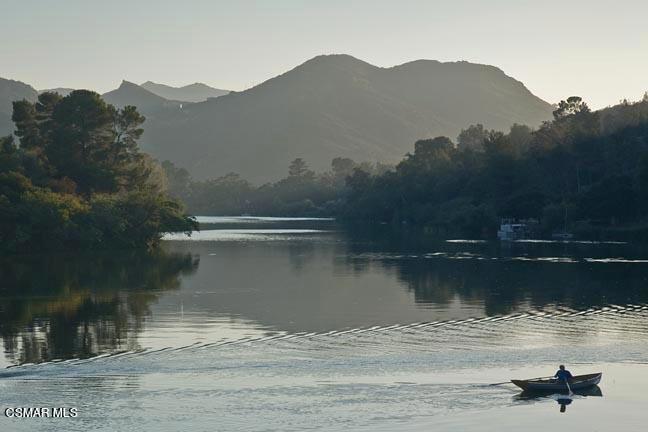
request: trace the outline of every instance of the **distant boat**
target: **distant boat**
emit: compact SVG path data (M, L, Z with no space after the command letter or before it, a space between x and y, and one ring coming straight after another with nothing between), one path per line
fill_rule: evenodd
M497 233L498 239L504 241L511 241L528 239L532 237L532 232L534 231L534 227L538 225L537 220L529 219L531 220L523 220L519 221L509 218L503 218L501 221L500 228Z
M595 373L584 375L574 376L569 383L569 390L565 383L554 378L535 379L525 380L511 380L512 383L524 390L531 391L554 391L558 392L572 390L578 390L588 388L596 385L600 383L602 377L602 373Z

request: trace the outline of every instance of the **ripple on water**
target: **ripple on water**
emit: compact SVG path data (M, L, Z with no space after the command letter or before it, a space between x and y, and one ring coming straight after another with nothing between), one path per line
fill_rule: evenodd
M124 361L143 357L159 359L177 353L215 355L224 350L230 354L234 350L254 351L258 354L269 354L291 357L306 352L315 357L324 352L336 352L342 358L362 356L375 357L386 353L423 354L444 352L451 348L477 352L496 346L501 354L545 347L551 348L568 343L573 346L610 345L639 342L643 344L648 343L648 305L612 305L584 310L574 310L567 308L552 310L535 310L507 315L455 320L397 324L321 332L281 333L207 343L196 342L189 345L148 350L121 351L85 359L74 359L38 364L26 364L11 367L11 371L19 371L22 377L27 369L38 375L42 371L59 371L65 373L73 373L75 367L91 364L101 364L103 368L109 363L118 362L120 368Z
M447 418L439 414L475 410L500 409L531 402L513 398L517 391L510 387L484 385L520 375L540 376L559 361L589 370L605 362L635 362L639 368L648 342L648 305L608 305L581 311L566 308L530 311L508 315L433 322L406 323L323 332L305 332L244 338L220 343L196 344L145 351L127 351L90 359L19 366L0 372L1 402L9 401L18 406L28 403L78 405L84 414L84 421L66 423L70 430L165 430L188 422L196 429L205 429L215 424L226 429L275 430L331 429L332 424L348 430L373 425L417 424ZM119 410L120 416L104 416L107 411ZM623 377L617 370L615 380Z

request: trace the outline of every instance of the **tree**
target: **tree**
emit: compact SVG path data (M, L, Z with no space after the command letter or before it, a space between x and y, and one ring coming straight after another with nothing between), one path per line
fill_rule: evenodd
M13 117L16 127L16 135L20 138L21 148L28 152L40 168L56 181L64 180L78 185L79 191L87 195L96 192L113 192L127 188L151 175L137 147L137 141L143 133L141 126L145 120L132 105L119 110L105 103L97 93L85 90L78 90L63 98L55 93L42 93L35 104L24 101L15 102Z
M516 148L513 146L509 135L499 132L492 131L488 135L484 143L484 147L487 158L505 157L512 158L516 156L517 154Z
M640 157L639 162L638 196L639 200L639 204L643 213L648 215L648 151Z
M0 173L18 170L19 166L18 153L18 149L15 144L13 136L9 136L5 137L0 137Z
M309 169L305 161L301 158L296 158L290 163L289 168L289 178L310 178L314 177L314 172Z
M179 168L169 160L166 160L162 162L161 166L167 178L168 190L169 194L174 197L180 199L186 199L191 187L191 178L189 172L184 168Z
M55 168L58 177L68 177L78 184L81 192L87 194L94 192L115 192L124 183L121 178L125 174L126 166L130 161L126 144L121 142L116 129L120 123L118 111L105 103L97 93L85 90L79 90L73 92L56 105L52 114L51 127L51 137L45 150L49 161Z
M572 96L565 100L561 100L558 105L557 109L553 111L553 115L555 120L559 120L566 117L583 113L589 113L590 110L587 104L583 101L581 97L577 96Z
M349 158L336 157L332 160L331 165L333 175L336 182L344 182L346 178L353 173L353 171L357 165L356 162Z
M457 138L457 147L461 150L469 149L475 151L483 151L483 144L488 135L489 131L485 129L482 124L477 124L475 125L471 125L466 129L462 129Z
M112 135L114 136L113 143L110 147L109 156L110 160L108 163L111 169L118 173L115 179L116 184L118 188L126 188L135 182L144 181L158 168L157 163L153 170L146 168L153 166L145 161L143 156L139 151L137 141L143 133L142 125L145 121L145 117L140 114L134 106L127 106L120 110L113 111L113 124Z
M36 112L35 105L26 100L13 101L13 109L12 120L15 125L15 135L20 138L21 146L23 149L28 150L33 149L44 144L40 138L40 131L38 123L36 119Z
M513 146L520 155L527 152L531 143L533 139L533 132L531 128L525 125L521 125L516 123L512 125L509 131L508 136L512 146Z
M408 154L405 159L397 168L405 173L410 171L419 172L428 172L442 170L450 160L451 155L455 147L451 140L443 135L435 138L416 141L414 154Z
M347 177L346 182L351 189L354 194L359 195L365 192L372 184L372 179L370 174L365 171L359 169L355 169L351 176Z
M438 156L441 153L449 153L454 147L454 145L450 139L444 136L441 136L431 139L420 140L415 142L415 148L414 157L422 159L427 159Z
M64 98L52 93L41 94L36 104L25 101L15 102L13 117L21 146L16 146L12 137L0 138L0 251L16 251L46 249L113 247L151 247L159 241L164 231L190 231L197 228L195 220L184 215L181 205L166 195L166 179L160 166L149 156L139 152L137 141L143 132L141 128L144 119L133 106L119 110L105 103L97 93L83 90L74 92Z

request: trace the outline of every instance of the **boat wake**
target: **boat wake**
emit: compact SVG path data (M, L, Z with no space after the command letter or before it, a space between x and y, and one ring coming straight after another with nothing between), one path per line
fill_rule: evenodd
M170 359L227 358L233 361L253 358L274 361L283 359L306 358L318 361L345 361L372 362L376 359L388 359L407 363L428 362L433 358L442 365L446 362L458 367L473 366L480 356L486 356L491 363L529 360L537 361L539 352L543 361L561 357L550 353L565 351L566 344L576 351L594 353L588 359L605 361L607 353L625 361L643 361L629 349L624 358L620 358L615 350L618 345L629 347L639 344L648 345L648 305L611 305L583 310L560 308L552 310L532 310L515 314L442 321L421 322L315 332L282 333L207 343L196 342L185 346L115 352L84 359L55 360L45 363L11 366L0 373L0 378L37 378L42 375L98 372L102 374L121 374L128 370L127 363L134 365L134 372L140 372L136 365L147 365L140 371L150 371L153 363L162 365Z
M578 370L600 370L620 381L624 372L635 378L647 375L642 362L648 349L648 305L630 304L585 309L532 310L516 314L434 322L422 322L305 333L288 333L149 350L123 351L85 359L74 359L11 367L0 372L0 404L8 406L78 406L84 418L66 423L67 431L88 431L88 421L98 431L129 430L153 431L183 428L178 422L188 418L198 430L212 430L214 423L224 430L331 430L331 424L348 431L378 425L385 430L398 430L403 423L427 425L420 429L439 429L433 425L448 419L447 413L478 409L482 412L533 403L556 403L551 399L524 399L513 386L490 386L485 384L510 380L514 376L541 376L561 361ZM7 425L19 431L35 431L33 421ZM105 417L105 412L119 412L118 416Z

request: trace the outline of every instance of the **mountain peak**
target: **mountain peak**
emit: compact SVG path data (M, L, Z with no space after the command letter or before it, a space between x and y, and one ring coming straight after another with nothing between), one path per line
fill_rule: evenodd
M331 54L325 54L317 55L304 63L313 62L325 62L348 63L360 63L369 64L355 57L348 54L341 53L335 53Z
M202 102L210 98L222 96L229 93L229 91L211 87L203 83L198 82L180 87L175 87L150 81L147 81L141 85L141 87L157 95L168 99L185 102Z
M283 177L286 164L296 157L302 157L316 170L327 169L333 157L348 157L358 161L396 162L409 151L415 140L443 135L453 138L464 128L479 122L489 129L506 130L515 123L537 126L551 117L552 107L532 94L517 81L493 67L465 62L444 63L433 60L419 60L388 68L378 67L346 54L329 54L315 57L280 75L236 95L219 98L211 102L187 106L177 121L147 129L146 139L156 150L155 157L171 160L189 169L196 178L221 175L233 169L252 182L263 182Z
M306 61L294 69L300 69L304 68L309 69L313 67L356 68L376 69L377 67L357 58L347 54L325 54L316 56Z
M132 82L126 80L122 80L122 81L118 89L131 89L133 90L142 89L142 87Z
M147 115L154 114L164 109L172 107L180 107L181 103L168 100L149 91L141 86L127 80L123 80L118 88L105 94L102 96L105 101L117 107L123 107L127 105L131 105L137 107L140 112Z

